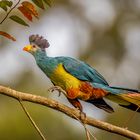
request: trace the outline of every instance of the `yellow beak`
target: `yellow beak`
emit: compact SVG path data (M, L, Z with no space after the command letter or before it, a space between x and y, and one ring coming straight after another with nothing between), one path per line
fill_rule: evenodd
M32 47L31 45L28 45L24 47L23 50L28 52L31 51Z

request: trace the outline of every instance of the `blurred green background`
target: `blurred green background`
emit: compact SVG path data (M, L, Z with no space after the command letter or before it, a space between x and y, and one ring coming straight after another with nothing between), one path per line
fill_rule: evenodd
M35 61L31 55L22 51L22 48L29 43L28 38L30 34L39 34L44 36L50 43L50 47L46 50L49 56L59 56L63 55L77 58L83 60L92 66L101 73L112 86L119 86L131 88L140 88L140 43L140 0L63 0L53 0L53 6L45 11L39 10L40 16L39 20L34 19L34 23L30 23L30 28L22 26L8 19L0 26L0 30L5 31L16 37L17 41L13 42L0 36L0 84L10 87L20 91L36 94L47 97L52 98L72 107L64 96L59 97L54 93L48 93L47 89L52 86L51 82L49 80L36 65ZM77 140L75 139L85 140L85 134L83 126L78 122L59 112L52 109L31 103L24 102L25 105L33 118L48 140ZM39 140L40 138L32 126L22 110L18 102L11 98L1 95L0 98L0 140L21 140L30 139ZM136 113L134 118L126 125L125 122L133 113L133 112L118 106L118 105L109 101L115 110L115 113L109 114L89 104L82 102L85 112L90 116L117 125L124 127L127 127L135 132L140 133L140 114ZM110 139L117 140L124 140L126 138L100 130L93 127L88 127L98 140L106 140ZM0 19L5 16L3 10L0 10ZM15 10L13 13L18 14L19 12Z

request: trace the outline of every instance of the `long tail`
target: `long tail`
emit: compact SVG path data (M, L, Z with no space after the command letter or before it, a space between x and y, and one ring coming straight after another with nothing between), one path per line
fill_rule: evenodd
M107 98L116 102L121 106L134 111L140 112L140 91L138 90L125 88L117 87L110 87L110 90L112 94L109 94Z

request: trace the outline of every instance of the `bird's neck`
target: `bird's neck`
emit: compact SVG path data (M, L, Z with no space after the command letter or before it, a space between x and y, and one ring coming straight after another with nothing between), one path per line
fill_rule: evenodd
M48 57L45 51L46 50L38 50L32 55L35 57L36 61L39 61L47 57Z
M44 65L44 60L46 62L48 62L50 58L51 57L48 57L46 52L43 50L37 50L33 55L35 58L36 62L39 66L42 65ZM43 64L42 64L42 63L43 63Z
M39 50L39 51L34 54L33 54L35 58L37 64L44 72L48 77L50 76L52 72L55 68L57 64L54 58L52 57L48 57L45 51Z

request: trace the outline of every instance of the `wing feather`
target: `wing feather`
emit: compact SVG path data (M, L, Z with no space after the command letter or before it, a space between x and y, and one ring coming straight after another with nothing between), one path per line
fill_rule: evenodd
M83 81L89 81L87 82L97 83L105 85L108 85L107 81L106 81L102 75L98 73L95 69L91 67L87 64L81 61L71 58L68 57L63 59L66 61L63 61L63 65L66 71L77 78Z

